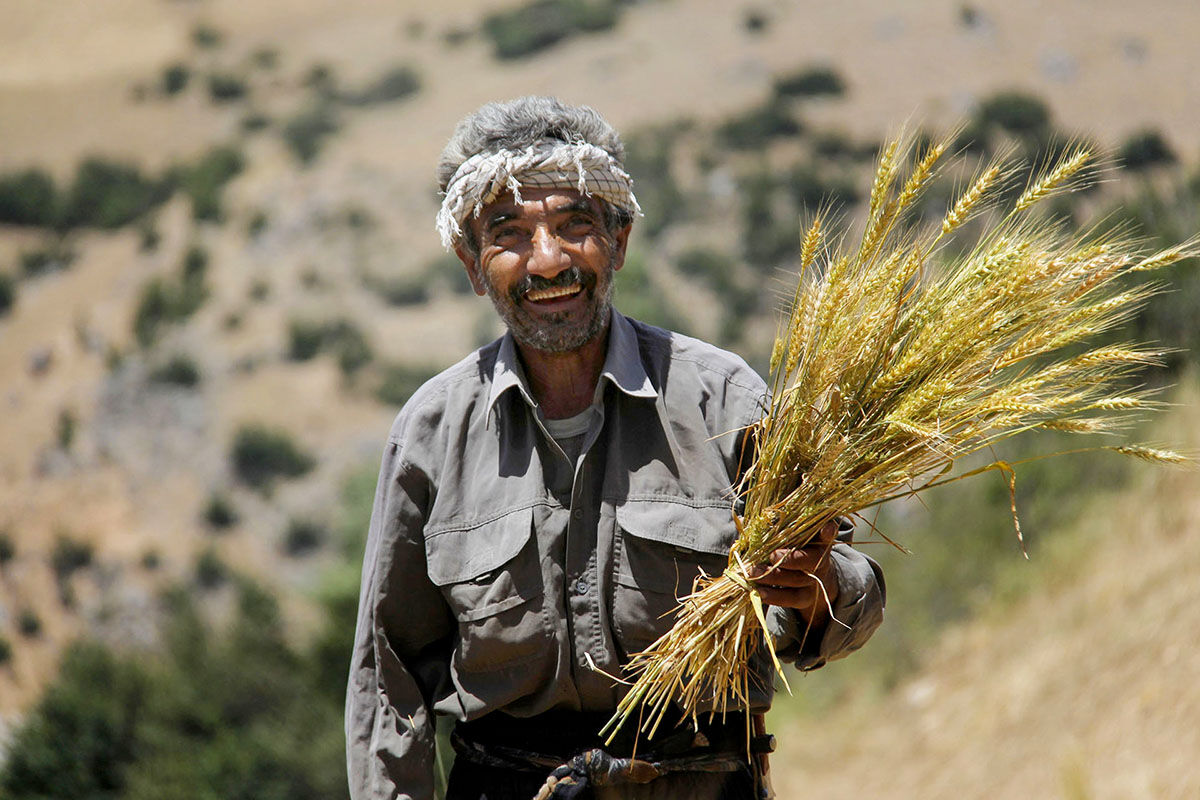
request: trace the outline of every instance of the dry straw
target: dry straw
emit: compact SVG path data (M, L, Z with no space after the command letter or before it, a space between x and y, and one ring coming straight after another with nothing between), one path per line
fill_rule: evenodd
M737 489L745 505L734 516L739 533L723 575L701 577L678 609L675 625L646 651L633 656L627 670L633 683L606 729L612 732L633 718L652 736L672 705L686 716L745 708L750 694L749 660L764 647L773 653L761 599L747 573L752 566L770 562L773 551L803 546L832 518L989 470L1001 471L1012 488L1013 466L997 460L971 472L954 472L959 459L1029 429L1103 434L1118 429L1127 415L1149 405L1145 395L1124 387L1139 368L1158 361L1160 353L1139 344L1090 346L1085 343L1125 321L1154 290L1129 286L1124 274L1161 268L1197 253L1195 241L1146 256L1121 235L1076 234L1036 213L1041 200L1076 187L1093 165L1092 153L1076 147L1031 180L1008 210L1000 208L1018 168L1004 159L984 166L951 205L941 223L922 231L915 205L936 173L946 140L913 155L910 174L899 180L912 148L901 136L881 151L861 239L852 247L830 239L819 217L802 238L800 276L771 357L771 393L764 416L753 431L756 458ZM963 255L948 255L946 246L967 221L986 212L992 220ZM1175 453L1141 445L1104 448L1163 464L1188 461Z

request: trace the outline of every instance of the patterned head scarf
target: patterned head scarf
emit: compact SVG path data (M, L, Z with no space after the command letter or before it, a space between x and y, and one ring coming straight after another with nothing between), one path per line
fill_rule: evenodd
M448 183L436 224L443 246L451 250L462 236L463 227L470 216L478 216L483 208L507 190L520 202L520 188L525 187L574 189L585 195L594 195L633 215L640 214L640 208L632 191L632 179L606 150L590 143L541 142L525 149L476 154L463 162Z

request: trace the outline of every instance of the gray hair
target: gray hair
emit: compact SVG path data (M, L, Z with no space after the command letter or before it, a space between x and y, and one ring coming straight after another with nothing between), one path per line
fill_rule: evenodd
M525 96L513 100L486 104L459 122L440 156L436 173L440 190L444 193L459 167L469 158L478 154L523 150L539 143L559 141L570 144L588 143L604 149L622 168L625 156L624 147L616 130L595 110L586 106L569 106L553 96ZM600 200L609 231L615 231L633 222L633 214ZM469 230L464 232L469 249L476 251Z

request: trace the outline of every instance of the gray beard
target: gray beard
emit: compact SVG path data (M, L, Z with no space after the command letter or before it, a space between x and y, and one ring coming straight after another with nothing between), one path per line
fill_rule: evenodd
M520 313L517 307L510 298L496 291L490 281L484 280L488 295L501 319L519 344L544 352L557 353L569 352L580 348L591 341L605 330L611 316L613 281L613 272L610 264L608 278L599 287L599 280L592 290L594 294L588 299L592 314L583 324L572 324L565 312L561 315L551 315L535 320Z

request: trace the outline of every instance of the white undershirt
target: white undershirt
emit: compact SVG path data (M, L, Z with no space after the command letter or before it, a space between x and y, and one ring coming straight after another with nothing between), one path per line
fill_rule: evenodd
M593 404L579 414L561 419L544 419L546 429L566 454L571 463L576 463L583 447L585 437L591 426L600 414L597 406Z

